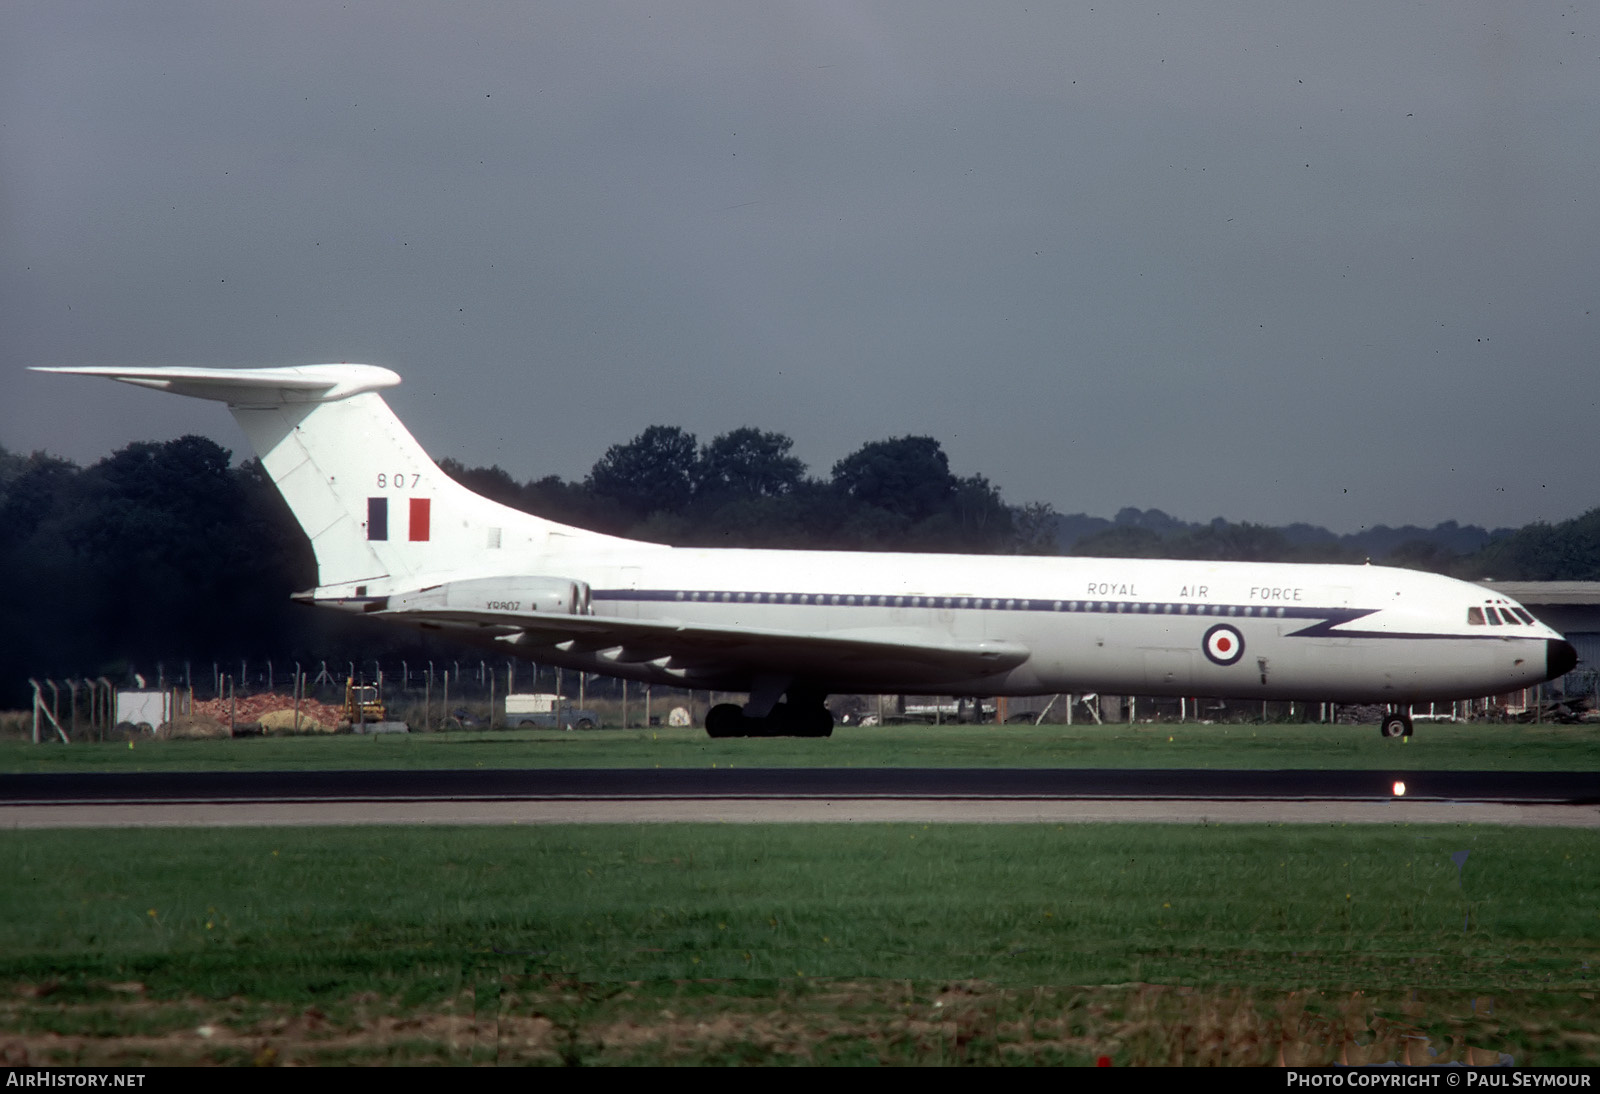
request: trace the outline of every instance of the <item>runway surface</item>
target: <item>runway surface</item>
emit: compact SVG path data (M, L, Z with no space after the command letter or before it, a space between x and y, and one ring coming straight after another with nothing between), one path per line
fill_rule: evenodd
M1480 823L1600 826L1600 774L1562 772L1237 771L1121 769L711 769L480 770L0 775L0 828L40 827L434 823L451 824L840 821L1066 822L1136 820L1187 823Z

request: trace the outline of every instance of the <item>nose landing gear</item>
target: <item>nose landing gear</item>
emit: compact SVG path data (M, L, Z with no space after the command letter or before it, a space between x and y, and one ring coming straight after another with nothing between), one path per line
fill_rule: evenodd
M1413 736L1413 725L1408 711L1394 710L1386 713L1380 723L1379 730L1381 738L1392 739Z

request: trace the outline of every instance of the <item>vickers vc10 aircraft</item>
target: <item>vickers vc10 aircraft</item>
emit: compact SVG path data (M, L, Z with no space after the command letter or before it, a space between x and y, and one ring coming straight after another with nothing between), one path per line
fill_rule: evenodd
M227 404L314 547L319 583L300 600L444 632L532 660L644 682L749 693L748 703L717 705L705 717L711 736L830 735L834 722L824 700L831 693L1016 696L1071 692L1378 703L1389 706L1380 732L1392 737L1411 733L1408 703L1500 694L1561 676L1576 664L1575 648L1517 604L1474 585L1432 574L1377 566L688 548L628 540L551 522L477 496L439 470L378 394L401 379L388 369L357 363L253 369L91 367L40 370L97 376Z

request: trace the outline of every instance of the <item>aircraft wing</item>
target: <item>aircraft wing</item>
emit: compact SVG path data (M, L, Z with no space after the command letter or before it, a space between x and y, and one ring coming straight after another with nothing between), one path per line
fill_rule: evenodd
M569 653L595 654L618 665L655 662L688 678L739 679L765 674L811 677L844 685L893 673L897 679L915 678L928 683L979 678L1004 672L1026 661L1032 651L1019 644L994 640L930 642L926 631L874 628L811 633L663 620L639 620L555 612L517 612L410 604L403 595L392 597L374 613L396 621L456 629L487 630L518 648L518 654L536 660L540 649Z

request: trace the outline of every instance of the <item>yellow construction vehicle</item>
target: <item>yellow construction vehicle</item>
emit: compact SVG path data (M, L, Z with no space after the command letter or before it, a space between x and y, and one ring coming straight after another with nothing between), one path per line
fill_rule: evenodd
M344 719L352 725L356 725L386 721L386 709L381 699L378 687L372 685L358 684L352 677L347 679L344 707Z

